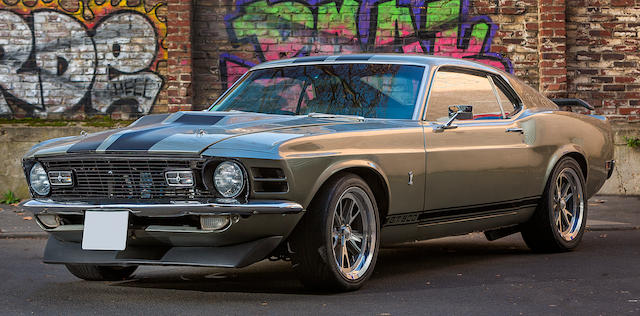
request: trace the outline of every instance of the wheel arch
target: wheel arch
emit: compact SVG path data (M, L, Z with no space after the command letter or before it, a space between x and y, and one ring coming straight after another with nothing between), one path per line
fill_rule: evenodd
M542 192L546 186L553 171L553 170L560 160L566 157L570 157L577 161L580 166L583 175L586 183L587 182L588 172L588 168L589 168L587 159L583 149L579 146L574 144L570 144L560 148L554 153L549 161L544 178L545 180L542 187Z
M382 225L389 209L390 201L389 185L388 180L384 173L378 165L369 161L359 160L357 161L346 161L334 164L328 168L320 175L304 205L308 207L319 194L324 187L329 181L346 173L352 173L361 177L368 184L374 195L380 218L381 224Z

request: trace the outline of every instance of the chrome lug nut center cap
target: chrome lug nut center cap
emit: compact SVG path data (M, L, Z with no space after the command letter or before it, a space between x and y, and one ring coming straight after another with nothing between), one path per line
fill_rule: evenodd
M351 237L351 230L350 226L346 225L347 226L343 226L341 230L342 230L342 234L345 239L350 239Z

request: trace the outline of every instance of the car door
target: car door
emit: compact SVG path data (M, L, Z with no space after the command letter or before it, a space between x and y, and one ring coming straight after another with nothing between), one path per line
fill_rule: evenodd
M516 207L521 204L531 204L536 202L532 198L532 186L527 184L531 166L529 146L524 142L523 127L527 119L520 117L521 106L517 96L499 76L474 69L454 68L440 68L435 75L431 87L425 117L426 174L425 201L425 215L431 214L435 217L454 214L461 216L470 216L490 210ZM440 128L449 120L449 107L458 105L473 105L473 119L454 120L449 130Z

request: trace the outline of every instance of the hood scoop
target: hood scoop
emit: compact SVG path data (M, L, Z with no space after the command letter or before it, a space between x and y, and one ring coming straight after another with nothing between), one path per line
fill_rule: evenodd
M189 125L208 126L213 125L219 122L224 116L200 115L196 114L183 114L173 122L177 124Z

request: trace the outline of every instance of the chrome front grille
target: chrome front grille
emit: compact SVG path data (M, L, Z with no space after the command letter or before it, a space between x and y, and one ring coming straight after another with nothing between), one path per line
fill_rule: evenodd
M43 160L42 162L47 170L52 171L72 170L74 177L74 183L73 187L52 186L51 196L56 198L71 199L94 198L121 199L187 199L199 197L210 197L210 192L194 187L178 187L166 185L165 172L169 170L200 170L204 162L197 159L156 158L120 157L115 158L103 157L84 157L49 160Z

